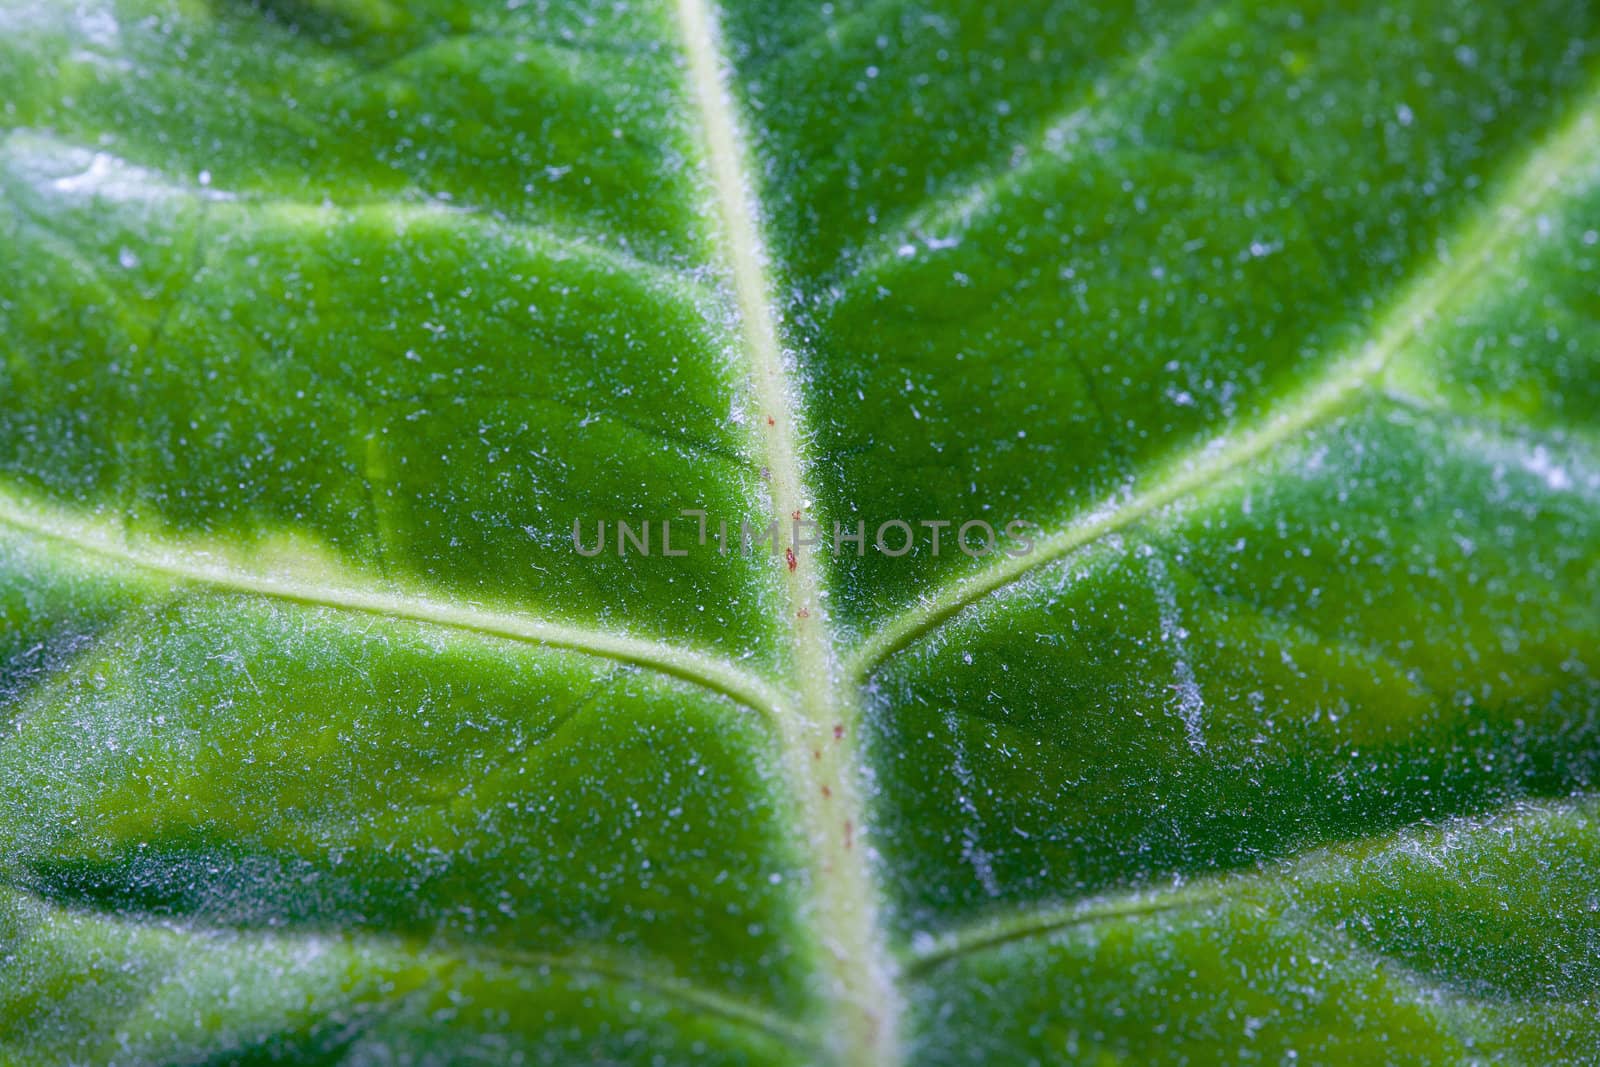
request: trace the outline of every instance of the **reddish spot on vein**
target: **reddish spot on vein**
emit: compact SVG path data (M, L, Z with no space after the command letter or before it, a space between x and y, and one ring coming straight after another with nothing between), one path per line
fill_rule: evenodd
M797 566L797 560L794 552L792 548L786 548L785 551L788 569L792 572L796 570Z

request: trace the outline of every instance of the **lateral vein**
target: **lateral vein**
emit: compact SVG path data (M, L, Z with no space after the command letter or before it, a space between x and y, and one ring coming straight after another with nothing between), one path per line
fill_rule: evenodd
M0 525L68 546L98 558L182 582L310 606L361 613L452 628L486 636L563 649L648 668L718 692L775 719L782 698L768 682L704 652L651 640L511 613L449 603L428 596L364 588L354 583L353 576L335 571L313 575L284 572L253 572L201 551L149 542L136 546L117 536L120 527L76 519L0 488Z
M1212 439L1170 464L1133 495L1103 502L1037 542L1029 555L1005 558L983 571L956 581L886 623L849 658L847 676L860 680L876 666L968 607L1042 569L1071 552L1124 529L1151 514L1194 495L1331 418L1361 394L1511 240L1546 195L1600 146L1600 89L1593 88L1551 136L1532 152L1505 184L1499 197L1480 211L1454 249L1404 289L1403 294L1378 323L1376 335L1358 349L1332 361L1328 372L1296 391L1287 402L1238 433Z
M344 943L368 949L398 948L425 964L487 966L512 970L541 970L636 988L681 1005L699 1014L764 1034L773 1039L808 1047L815 1041L801 1026L764 1008L681 978L656 972L648 968L579 951L560 952L501 948L447 940L410 938L374 932L347 937ZM128 929L149 928L163 934L198 933L208 937L224 934L286 942L340 936L287 930L261 932L216 923L162 920L158 923L150 915L111 915L99 909L75 906L11 877L0 876L0 893L7 889L57 922L69 918Z
M1260 903L1259 896L1277 884L1292 885L1324 868L1408 847L1431 833L1443 836L1517 827L1532 827L1591 810L1598 798L1590 793L1563 796L1522 798L1490 810L1459 814L1439 821L1422 820L1389 832L1346 841L1338 841L1239 870L1215 873L1183 884L1124 890L1082 900L1049 903L980 918L953 928L917 947L905 967L908 976L921 976L951 962L1003 946L1047 937L1068 929L1225 904Z

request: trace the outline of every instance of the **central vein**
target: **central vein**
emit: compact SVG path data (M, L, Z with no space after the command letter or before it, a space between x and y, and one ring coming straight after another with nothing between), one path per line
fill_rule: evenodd
M856 745L857 707L835 665L815 553L798 551L782 566L786 597L784 630L791 636L792 694L777 716L810 857L813 912L810 925L821 941L827 997L834 1016L828 1036L841 1063L886 1064L896 1062L897 996L877 917L876 898L861 837L861 778ZM715 19L708 0L679 0L678 12L716 196L716 205L740 318L743 344L753 374L757 422L775 515L782 531L811 506L797 445L796 400L782 350L752 188L747 173L736 114L724 83Z

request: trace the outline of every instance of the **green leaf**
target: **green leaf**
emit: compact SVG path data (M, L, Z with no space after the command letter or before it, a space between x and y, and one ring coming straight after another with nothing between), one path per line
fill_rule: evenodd
M1600 10L1583 0L1262 5L596 0L0 0L0 1065L34 1064L1600 1062ZM823 524L824 545L741 553L740 532L799 514ZM1033 525L981 558L954 543L967 520ZM652 553L618 551L616 523L651 524ZM891 519L917 535L906 556L873 545ZM732 526L724 554L684 508Z

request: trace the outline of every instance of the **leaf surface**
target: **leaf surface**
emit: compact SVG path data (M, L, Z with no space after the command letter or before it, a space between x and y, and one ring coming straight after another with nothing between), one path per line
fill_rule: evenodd
M440 0L0 0L0 1020L0 1063L547 1062L1595 1062L1600 662L1600 18L1589 3L1204 4L637 2L463 3ZM867 530L865 548L738 552L738 531L799 515ZM654 552L574 552L572 523L651 523ZM1030 552L963 553L956 532L969 520L1032 523ZM733 525L734 552L696 544L687 508ZM887 520L910 524L917 547L898 557L872 544ZM936 555L922 520L950 521Z

